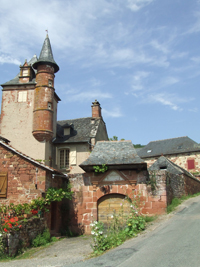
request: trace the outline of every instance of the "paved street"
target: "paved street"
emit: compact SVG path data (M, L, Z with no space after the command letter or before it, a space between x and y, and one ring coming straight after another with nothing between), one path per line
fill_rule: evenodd
M178 267L200 267L200 254L199 250L200 246L200 196L186 201L182 206L180 211L163 223L155 230L139 237L128 241L121 246L105 254L100 257L89 260L82 263L78 263L69 266L90 267L100 266L105 267Z
M200 267L200 254L199 250L200 246L200 196L188 200L180 206L177 213L168 215L161 216L158 221L154 222L147 230L136 238L127 241L122 245L110 251L99 257L88 260L84 260L85 257L91 253L90 242L91 242L90 237L81 237L69 239L65 239L56 243L48 248L43 248L30 259L24 260L16 260L8 262L0 263L0 267L48 267L52 266L57 267L111 267L192 267Z

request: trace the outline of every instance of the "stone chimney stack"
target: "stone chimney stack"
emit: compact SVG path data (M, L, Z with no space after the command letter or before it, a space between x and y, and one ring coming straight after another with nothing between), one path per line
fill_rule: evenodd
M91 106L92 108L92 118L101 118L102 117L101 114L101 109L100 104L96 99L95 102L92 102L93 105Z

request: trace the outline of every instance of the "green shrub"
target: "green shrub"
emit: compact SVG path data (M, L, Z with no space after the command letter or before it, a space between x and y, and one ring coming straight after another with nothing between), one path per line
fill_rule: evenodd
M32 245L33 247L37 247L45 245L53 241L55 241L56 238L57 241L56 237L54 240L53 236L52 239L50 233L48 229L46 229L43 233L38 235L35 239L32 240Z
M93 250L93 255L100 255L105 251L120 245L127 239L137 235L137 233L145 229L146 224L145 217L139 214L139 200L137 199L132 200L126 196L126 198L130 203L130 209L128 214L124 212L122 202L120 205L121 209L117 215L114 211L109 220L107 226L108 226L106 230L103 223L95 221L91 224L91 232L93 240L92 248Z

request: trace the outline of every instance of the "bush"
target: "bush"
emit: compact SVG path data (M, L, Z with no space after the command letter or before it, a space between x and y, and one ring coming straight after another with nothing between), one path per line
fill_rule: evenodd
M125 198L130 202L130 210L128 214L125 214L123 208L123 204L121 204L121 211L116 215L114 211L110 221L107 230L105 230L104 223L95 221L91 224L91 232L93 240L92 248L94 256L102 254L105 251L120 245L127 239L137 235L137 233L145 229L146 224L145 217L139 214L138 203L137 199L133 201L129 198Z
M57 239L52 237L52 239L50 233L48 229L46 229L43 233L38 235L34 240L33 238L32 245L34 247L36 247L43 246L53 241L56 241Z

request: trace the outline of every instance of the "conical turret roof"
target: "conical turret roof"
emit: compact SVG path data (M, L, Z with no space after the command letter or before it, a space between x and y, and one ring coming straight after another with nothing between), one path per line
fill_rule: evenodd
M37 69L38 65L40 65L46 63L47 63L53 66L55 71L54 70L55 74L59 69L59 66L57 64L54 60L52 51L50 41L48 35L48 33L46 37L47 38L45 38L43 46L38 60L33 64L33 68Z

